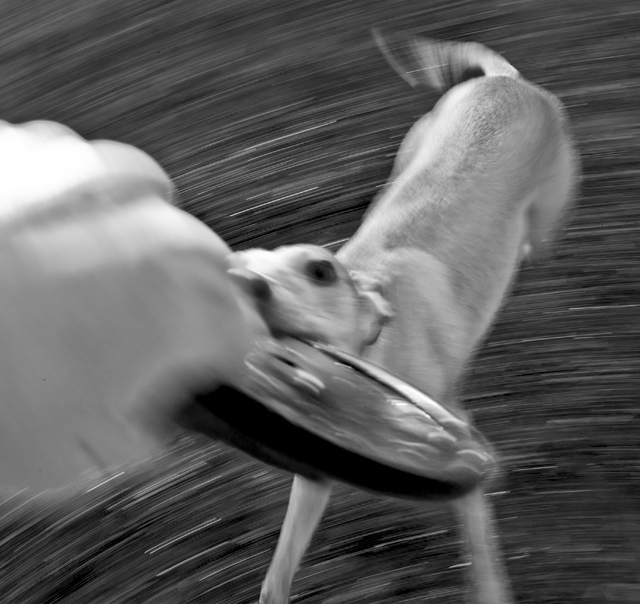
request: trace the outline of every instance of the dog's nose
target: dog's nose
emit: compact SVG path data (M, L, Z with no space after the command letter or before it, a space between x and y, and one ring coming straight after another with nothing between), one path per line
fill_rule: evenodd
M271 288L265 277L249 269L237 268L232 268L227 271L230 276L247 294L262 302L267 302L271 296Z

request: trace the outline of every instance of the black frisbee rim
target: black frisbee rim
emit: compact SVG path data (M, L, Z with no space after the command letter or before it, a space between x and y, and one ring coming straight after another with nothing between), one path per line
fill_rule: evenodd
M467 466L464 471L416 473L414 468L400 466L391 460L385 463L384 456L376 458L350 448L348 443L316 431L300 417L282 415L273 401L283 402L271 393L261 397L255 387L238 389L228 386L198 393L175 414L174 421L186 429L226 443L265 463L315 480L330 479L345 483L376 494L411 500L450 500L470 492L484 479L493 461L490 447L480 433L460 418L422 392L378 366L328 345L300 340L306 346L315 349L340 365L345 365L400 396L418 408L446 430L453 427L463 439L478 446L486 456L488 462L482 467Z
M335 480L378 495L411 500L449 500L465 495L477 486L478 480L445 480L417 474L382 463L339 446L322 437L292 423L254 398L235 388L228 386L222 386L213 391L197 393L174 417L174 421L183 428L223 442L263 462L285 471L300 475L313 480Z

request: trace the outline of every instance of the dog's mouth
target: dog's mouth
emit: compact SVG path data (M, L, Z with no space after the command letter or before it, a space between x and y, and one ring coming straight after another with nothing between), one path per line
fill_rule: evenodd
M332 343L327 338L313 330L308 328L299 321L287 316L287 312L280 309L282 303L277 296L278 285L276 280L268 275L256 270L243 267L232 267L226 272L238 286L253 300L260 315L269 330L271 337L277 340L282 340L289 338L307 342L311 342L328 345Z
M290 344L296 341L312 347L332 347L328 338L305 326L302 321L297 321L278 310L277 283L275 279L261 272L241 266L237 266L228 270L229 277L254 301L257 310L269 331L271 342L261 342L270 357L269 368L273 386L283 392L290 388L315 397L321 396L326 386L311 363ZM246 360L253 372L258 369L252 364L251 356Z

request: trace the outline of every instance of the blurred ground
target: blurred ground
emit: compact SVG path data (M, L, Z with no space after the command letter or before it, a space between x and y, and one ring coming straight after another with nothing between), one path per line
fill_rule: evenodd
M568 107L583 160L584 179L580 200L553 259L524 270L514 293L473 368L464 390L478 423L504 455L507 477L495 499L506 560L520 603L617 604L640 602L640 420L637 399L640 388L640 168L640 80L636 66L640 37L640 5L634 0L412 0L298 1L220 0L185 2L154 0L4 0L0 7L0 118L15 122L44 118L62 121L86 137L115 138L139 146L157 158L179 185L182 203L237 248L301 241L328 244L351 235L363 210L388 174L395 149L412 121L436 100L410 89L385 64L370 40L368 29L379 22L418 30L435 37L480 41L503 53L526 77L558 94ZM206 447L186 440L169 456L103 482L97 478L55 498L16 496L0 503L0 603L255 603L285 508L289 478L219 445ZM293 601L312 604L461 602L461 557L454 524L447 509L425 510L369 496L340 487L295 584Z

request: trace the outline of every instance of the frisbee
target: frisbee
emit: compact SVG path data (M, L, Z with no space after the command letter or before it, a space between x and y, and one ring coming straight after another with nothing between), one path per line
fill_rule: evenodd
M491 449L481 434L468 423L422 392L376 365L327 345L286 338L277 340L266 337L258 341L246 359L247 381L240 389L224 387L214 392L196 395L175 420L184 427L223 441L264 462L307 477L334 479L377 494L410 499L451 499L469 492L490 474L495 464Z

